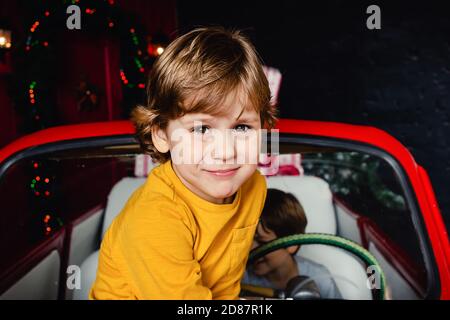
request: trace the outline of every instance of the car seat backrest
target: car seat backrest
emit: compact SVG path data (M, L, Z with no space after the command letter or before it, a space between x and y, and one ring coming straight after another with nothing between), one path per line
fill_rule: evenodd
M332 194L327 183L323 180L317 177L311 176L271 176L267 178L268 188L275 188L292 194L299 200L305 211L308 222L306 229L306 232L311 233L324 233L336 235L336 218L333 203Z
M105 212L102 230L102 238L114 218L118 215L125 205L127 201L135 190L143 184L145 183L146 179L145 177L140 178L132 177L125 177L116 183L111 190L108 196Z

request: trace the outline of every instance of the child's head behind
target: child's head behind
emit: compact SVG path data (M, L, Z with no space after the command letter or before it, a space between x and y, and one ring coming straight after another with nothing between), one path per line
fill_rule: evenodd
M261 62L254 48L247 38L240 31L228 31L219 27L195 29L173 41L153 65L147 85L147 104L136 108L132 115L137 131L137 136L142 147L155 161L164 162L171 159L173 168L183 183L195 193L207 200L219 203L228 202L231 197L256 169L257 163L248 161L259 154L260 130L263 126L269 128L273 126L275 119L275 106L270 104L270 92L267 79L263 71ZM249 153L249 147L258 147ZM178 161L181 154L183 161ZM237 159L247 159L244 162Z
M277 238L297 234L304 234L307 223L307 219L303 207L294 195L278 189L268 189L265 204L261 216L261 225L263 229L272 231Z
M281 237L297 234L304 234L307 223L307 219L303 207L294 195L282 191L277 189L268 189L265 203L255 237L254 247L261 245ZM277 250L267 254L252 265L253 272L261 277L266 275L282 269L292 261L292 257L298 250L300 246L293 246Z

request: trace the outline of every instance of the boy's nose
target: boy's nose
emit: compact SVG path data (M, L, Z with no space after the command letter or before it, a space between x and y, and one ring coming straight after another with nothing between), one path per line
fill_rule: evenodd
M234 159L236 154L234 137L230 129L223 131L218 131L215 133L214 142L213 154L212 156L214 160L223 161L228 161Z

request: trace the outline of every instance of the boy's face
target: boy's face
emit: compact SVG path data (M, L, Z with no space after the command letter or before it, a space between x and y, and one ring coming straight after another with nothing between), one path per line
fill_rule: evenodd
M175 120L170 120L164 133L167 143L167 147L170 151L173 169L182 182L193 192L207 201L218 204L229 203L233 202L233 196L239 188L256 170L260 148L261 124L259 113L249 106L243 111L242 97L238 94L231 94L226 100L222 110L226 110L223 115L215 116L204 113L189 113Z
M253 263L250 267L254 274L258 276L266 276L271 273L277 272L279 270L283 270L283 266L284 266L292 260L292 256L297 250L298 246L290 246L292 247L278 249L278 250L270 252ZM261 223L259 223L256 230L253 244L252 249L269 242L278 238L276 234L272 230L268 229L262 227Z

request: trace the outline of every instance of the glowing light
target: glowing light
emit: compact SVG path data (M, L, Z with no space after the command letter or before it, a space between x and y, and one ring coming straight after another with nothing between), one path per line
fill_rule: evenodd
M35 180L38 181L40 181L40 176L36 176Z
M44 182L45 180L45 183L49 183L50 179L49 181L49 178L45 178Z
M157 54L160 55L164 52L164 48L160 47L159 46L156 50Z
M0 48L10 48L11 46L11 32L10 30L0 29Z

